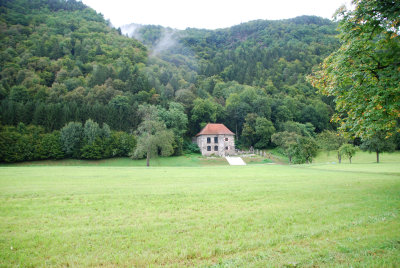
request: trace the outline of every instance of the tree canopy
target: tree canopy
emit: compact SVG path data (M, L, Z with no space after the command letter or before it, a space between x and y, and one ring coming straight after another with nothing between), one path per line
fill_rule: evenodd
M339 49L331 54L309 78L312 84L319 89L322 93L335 98L336 110L333 120L338 123L341 129L350 133L356 137L368 138L378 132L385 132L387 136L392 136L396 131L400 131L398 124L400 116L400 28L400 2L392 0L354 0L355 10L339 9L336 16L339 20L339 24L341 45Z

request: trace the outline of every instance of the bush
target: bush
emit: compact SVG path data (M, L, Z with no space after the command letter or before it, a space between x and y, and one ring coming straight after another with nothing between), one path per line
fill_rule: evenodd
M95 141L89 144L84 145L81 150L81 158L86 159L96 160L104 158L105 147L103 141L98 138Z
M184 153L187 154L193 153L197 154L201 153L200 149L197 144L194 143L190 141L185 141L184 144Z
M112 156L115 157L126 157L130 156L133 152L135 147L136 147L136 140L135 136L124 132L119 131L117 132L113 132L112 135Z

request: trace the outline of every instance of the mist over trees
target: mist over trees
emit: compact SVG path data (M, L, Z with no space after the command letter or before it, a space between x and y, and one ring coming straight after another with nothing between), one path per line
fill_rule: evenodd
M296 162L312 161L317 133L336 130L336 123L329 122L337 104L332 96L321 96L305 77L329 55L340 47L336 29L338 25L332 21L313 16L303 16L291 19L275 21L258 20L219 30L186 29L182 31L153 25L131 25L115 30L102 16L80 2L73 0L0 1L0 114L2 145L13 142L14 153L9 150L1 155L0 161L18 161L69 157L91 159L133 155L142 144L139 139L144 120L139 107L154 107L159 121L172 135L172 154L179 155L186 151L195 151L190 141L207 122L222 122L236 134L236 145L240 148L252 147L261 149L278 146ZM31 150L23 147L24 143L39 149L40 153L17 153ZM287 139L278 138L287 133Z

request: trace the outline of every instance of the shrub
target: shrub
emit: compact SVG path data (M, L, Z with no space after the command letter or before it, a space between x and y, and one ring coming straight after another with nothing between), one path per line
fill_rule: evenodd
M201 153L200 149L197 144L194 143L190 141L185 141L184 146L184 153L188 154L190 153L194 153L196 154Z

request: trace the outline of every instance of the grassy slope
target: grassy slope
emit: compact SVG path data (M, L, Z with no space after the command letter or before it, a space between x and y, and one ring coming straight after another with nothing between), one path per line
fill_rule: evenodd
M293 166L257 165L242 167L160 167L156 168L55 166L51 167L0 167L0 266L149 266L213 266L217 267L236 266L256 267L294 265L313 266L396 266L400 264L400 230L399 209L400 175L398 162L374 164Z

